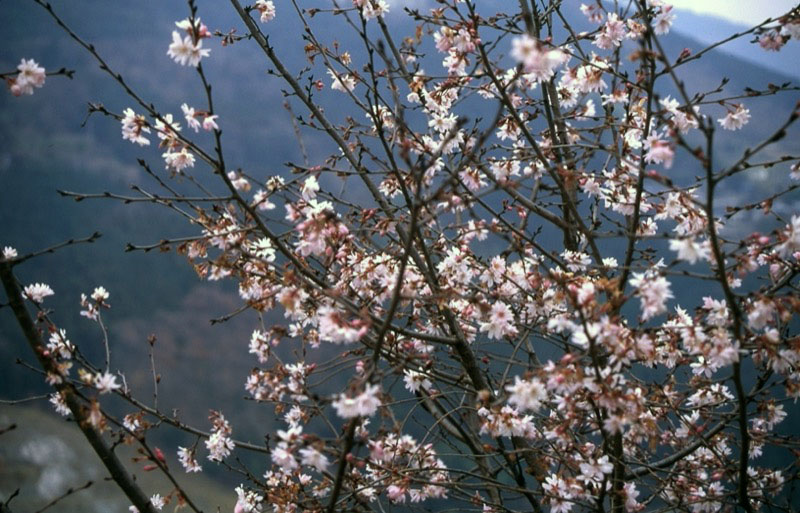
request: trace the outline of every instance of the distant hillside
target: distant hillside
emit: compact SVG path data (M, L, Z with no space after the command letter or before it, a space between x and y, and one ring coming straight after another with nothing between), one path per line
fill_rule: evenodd
M245 316L230 325L211 327L208 319L227 313L236 301L232 284L202 284L211 289L210 297L230 299L187 308L200 282L181 258L171 254L125 254L125 243L152 243L164 237L194 235L196 230L165 209L140 204L124 205L108 201L75 202L57 196L56 189L90 192L111 191L128 194L131 183L156 191L158 185L136 165L136 158L146 158L156 170L162 166L157 148L139 148L120 139L118 122L97 116L86 120L86 103L99 101L117 112L133 104L82 49L57 29L46 13L31 2L2 3L0 20L14 20L0 36L0 69L11 69L22 56L36 58L49 69L65 66L79 70L74 81L55 76L32 97L16 98L0 93L0 218L3 224L0 244L16 246L22 253L100 230L105 236L90 247L72 248L21 267L19 271L23 281L48 281L57 292L51 304L71 335L91 347L97 336L92 325L76 315L79 294L101 284L110 289L113 308L108 315L112 331L124 326L122 347L134 347L152 331L162 339L165 354L175 354L174 342L189 351L199 343L188 343L181 326L192 326L192 339L223 346L236 372L253 364L245 349L253 317ZM119 16L119 5L97 0L87 0L72 4L54 3L74 29L97 47L137 90L166 112L179 113L182 101L201 103L201 90L192 69L177 67L165 54L174 21L187 15L185 4L145 0L128 16ZM262 179L285 172L283 162L300 160L278 80L268 75L262 54L245 41L226 48L214 44L206 68L213 82L229 166L242 168ZM680 70L692 93L716 87L723 76L729 78L728 92L741 94L745 87L762 88L791 78L723 52L714 52ZM800 95L788 94L751 100L754 117L745 129L731 134L720 130L716 155L719 166L736 159L740 152L786 116ZM279 26L269 26L271 41L295 70L307 65L295 16L286 15ZM788 183L786 166L777 166L762 173L750 173L719 193L744 200L764 187ZM16 329L5 315L0 315L0 357L6 362L28 357L26 348L15 349ZM200 1L200 15L219 30L243 29L226 6ZM334 23L319 25L320 39L357 51L362 44L347 30ZM724 22L682 13L692 34L701 39L727 27ZM27 389L36 379L16 367L0 374L0 391ZM664 39L668 53L676 56L685 47L697 52L704 44L675 32ZM186 368L187 376L175 376L176 398L205 397L205 390L186 386L197 367ZM350 114L336 96L321 94L319 98L331 119L341 119ZM307 131L304 136L314 162L331 148L323 137ZM695 164L679 153L671 174L678 179L692 177ZM463 113L472 119L487 113L485 104L468 103ZM769 151L776 156L796 142L796 131ZM702 109L711 117L720 117L725 109L710 104ZM738 232L755 229L759 218L753 217L742 227L730 227ZM413 24L403 20L397 31L400 35L413 33ZM440 56L431 55L425 67L438 70ZM179 190L192 191L187 180L172 181ZM200 180L216 185L213 177L199 173ZM666 85L660 91L662 97L676 92ZM243 392L240 384L228 392L237 396ZM704 30L691 29L695 21L704 23ZM774 209L786 209L786 202L777 201ZM393 24L404 19L400 14L392 14ZM231 386L244 376L230 377Z
M131 183L156 191L158 185L136 165L136 158L146 158L156 170L163 166L157 149L136 147L120 139L118 122L97 116L86 121L86 102L101 102L116 112L133 105L107 76L31 2L0 2L0 22L7 30L0 32L0 70L13 69L21 57L34 58L49 68L70 67L78 70L74 80L53 76L33 97L15 98L0 91L0 246L13 245L23 253L99 230L105 235L93 245L68 249L21 266L18 273L23 282L45 281L57 292L48 305L69 336L89 356L100 356L100 339L94 325L78 315L78 295L102 284L111 292L107 323L110 327L114 363L127 372L131 384L143 399L151 395L146 338L156 333L156 366L164 376L159 400L165 408L181 407L181 415L205 428L208 407L220 408L233 422L236 437L257 440L273 427L264 405L242 401L246 373L256 362L246 351L250 332L256 325L256 316L248 312L223 325L211 326L209 320L235 310L240 302L231 283L202 283L181 258L169 253L124 253L125 243L153 243L164 237L196 235L198 231L164 208L99 201L74 202L57 196L56 190L129 193ZM184 3L147 0L127 5L124 17L119 2L93 1L55 3L72 25L102 52L133 86L165 112L179 113L182 101L202 103L201 90L192 70L177 66L165 55L174 21L187 16ZM213 83L230 168L242 167L261 179L284 173L283 162L300 160L278 80L268 75L263 56L246 41L227 49L214 44L207 68ZM800 76L800 70L767 69L769 53L754 61L748 52L735 50L736 55L717 51L679 71L693 92L715 88L722 77L730 78L729 91L740 93L747 87L762 88ZM6 309L0 309L0 398L7 399L45 390L39 377L13 361L33 359ZM787 116L800 94L753 99L754 119L742 132L720 133L716 164L731 162L753 141ZM33 410L0 407L0 428L4 418L40 427L53 445L31 450L62 455L70 461L88 461L85 444L69 426ZM33 484L44 471L35 462L23 467L1 463L26 461L24 455L6 452L26 444L21 429L0 438L0 492L6 495L18 478ZM695 39L676 33L664 38L668 52L677 56L684 47L697 51L719 22L681 12L678 27ZM733 183L719 191L731 201L742 203L765 188L788 182L786 166L779 166ZM310 65L303 55L300 29L289 14L271 29L274 43L294 70ZM210 13L226 12L212 29L243 29L228 10L209 0L199 2L202 19L218 19ZM360 43L336 24L321 26L320 38L357 49ZM306 132L306 141L313 163L332 148L323 137ZM336 120L348 115L346 102L320 94L327 113ZM677 157L672 174L684 181L698 172L685 156ZM755 214L728 229L733 236L759 229L760 218ZM797 145L797 130L769 152L776 156ZM724 108L709 104L703 111L714 118L722 115ZM792 198L775 203L775 210L787 212ZM192 190L188 181L177 179L174 185L184 191ZM486 112L466 109L464 113L474 119ZM413 34L413 24L403 24L401 34ZM210 184L215 177L200 172L200 179ZM676 93L664 86L661 96ZM80 479L96 478L76 471ZM547 246L559 243L542 239Z
M81 512L92 513L126 512L130 503L114 483L106 479L107 471L74 424L66 422L54 414L45 413L33 407L0 406L0 430L7 429L13 422L17 428L0 435L0 502L7 500L14 491L19 489L19 495L9 504L13 512L36 511L71 488L78 488L90 481L94 482L89 488L75 493L48 510L57 513ZM220 485L202 473L186 474L182 471L173 451L165 451L169 466L175 471L174 475L191 499L206 511L232 511L236 496L232 491ZM146 472L141 471L143 464L133 464L130 459L136 454L131 448L123 447L117 450L120 458L135 475L145 493L167 495L172 489L171 484L158 471Z
M774 72L789 76L796 80L800 79L800 42L793 40L788 43L778 52L765 51L757 43L753 43L754 36L751 34L725 44L718 51L734 58L743 60L768 69ZM676 10L677 16L674 27L675 31L695 39L699 42L708 45L719 41L735 33L743 32L751 27L730 22L717 17L697 14L690 11ZM764 20L753 20L754 25Z

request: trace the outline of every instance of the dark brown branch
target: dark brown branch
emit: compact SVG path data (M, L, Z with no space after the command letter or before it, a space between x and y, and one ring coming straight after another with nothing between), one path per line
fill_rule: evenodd
M117 484L140 513L155 513L155 509L148 498L125 468L116 455L106 443L102 436L90 423L84 409L77 396L74 386L67 381L55 386L70 410L79 428ZM11 262L0 261L0 279L7 295L9 304L26 341L44 370L57 375L53 361L45 355L46 349L33 320L23 302L22 290L12 272Z
M66 492L61 495L57 497L40 509L34 513L41 513L53 506L64 499L76 493L89 488L94 484L93 481L89 481L82 486L75 488L69 488Z

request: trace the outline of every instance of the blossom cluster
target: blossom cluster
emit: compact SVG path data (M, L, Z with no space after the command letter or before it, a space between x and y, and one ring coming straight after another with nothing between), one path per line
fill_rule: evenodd
M46 77L45 69L40 66L32 59L23 59L17 67L18 73L14 76L10 77L6 79L10 92L15 96L32 95L35 88L41 88L44 84Z
M800 271L800 219L788 180L800 178L800 156L769 153L800 115L795 106L774 134L738 154L721 156L713 148L757 129L757 104L749 96L771 96L789 89L773 85L743 95L720 88L694 93L680 78L694 54L663 55L677 13L666 1L632 2L627 10L596 2L579 7L592 30L576 31L556 2L549 10L485 17L473 1L443 0L427 13L411 10L418 25L414 34L394 41L387 28L390 4L382 0L357 0L329 11L312 8L298 12L305 31L303 83L285 67L262 32L277 15L273 1L259 0L244 14L252 39L229 32L222 44L258 43L288 89L286 96L311 112L296 118L298 129L329 136L336 147L326 159L312 153L283 176L224 161L214 106L180 105L188 131L169 113L128 109L118 116L124 139L145 147L155 135L170 178L200 184L204 170L219 179L226 195L205 198L153 197L152 202L173 205L184 199L195 235L173 243L204 281L232 281L245 310L255 311L259 323L240 345L255 365L243 378L245 392L280 423L261 448L234 441L231 421L212 409L212 431L176 453L184 470L197 473L200 439L213 462L229 461L235 450L259 450L269 455L236 491L236 512L286 511L399 507L434 499L463 500L492 512L523 501L556 513L594 509L609 501L615 511L638 512L648 507L697 512L763 508L783 491L789 475L762 456L769 451L796 450L799 441L776 432L800 394L800 344L796 331L800 303L794 293ZM218 37L193 15L178 24L167 54L180 65L195 67L207 94L205 40ZM361 49L344 40L328 44L310 28L319 15L344 20L364 40L366 64L355 62ZM761 46L776 50L798 36L796 12L752 28ZM56 365L46 379L58 385L68 377L75 349L63 330L52 329L47 350ZM122 388L108 364L105 369L82 366L78 377L101 398ZM769 193L748 205L737 191L759 171L788 175L758 183ZM98 322L110 295L101 287L81 299L82 315ZM25 286L23 297L39 305L54 292L46 284ZM124 426L134 434L149 429L144 409L127 417ZM338 120L327 102L348 102L357 113ZM99 427L105 419L96 399L89 408ZM214 135L215 151L205 151L199 138ZM60 413L68 412L58 393L50 399ZM16 250L6 248L3 259L16 259Z

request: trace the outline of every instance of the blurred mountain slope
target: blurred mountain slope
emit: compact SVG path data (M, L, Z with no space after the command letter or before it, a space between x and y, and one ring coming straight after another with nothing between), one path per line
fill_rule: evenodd
M0 502L7 500L14 491L19 489L19 495L10 502L11 511L36 511L66 492L68 488L78 488L90 481L94 482L89 488L75 493L48 510L55 512L92 512L101 513L127 511L130 503L113 482L106 479L107 471L75 425L30 406L0 406L0 430L16 423L17 428L0 435ZM176 479L193 501L206 511L232 511L236 495L203 474L184 474L174 454L167 450L166 456L169 467L175 470ZM171 484L157 471L146 472L141 470L145 463L134 464L131 459L137 455L133 447L121 446L117 450L120 458L134 475L145 493L167 495L172 491Z
M74 80L54 76L31 97L16 98L0 93L0 246L11 245L23 253L99 230L105 235L93 245L66 249L21 266L17 272L23 282L47 281L57 293L47 304L55 310L54 318L89 356L99 356L102 349L96 326L78 315L78 295L102 284L110 290L112 308L108 313L114 361L125 370L132 386L143 399L151 394L146 339L153 332L156 336L156 366L164 376L159 397L165 408L179 407L192 422L203 427L209 406L221 409L233 422L236 436L256 440L273 426L258 404L241 401L246 374L256 361L246 352L250 332L258 323L250 312L222 325L211 326L209 320L235 310L239 304L233 284L202 283L183 259L172 253L124 253L126 243L152 243L166 237L196 235L199 231L163 207L102 201L74 202L59 196L55 190L129 193L132 183L155 192L159 187L135 162L144 157L157 172L163 167L157 148L140 148L120 139L118 122L96 115L86 120L87 102L100 102L116 113L135 105L84 51L57 29L46 13L31 2L1 2L0 24L8 29L0 33L0 70L12 70L21 57L34 58L50 70L63 66L79 70ZM175 65L165 54L175 22L187 15L183 3L146 0L135 4L93 0L54 3L74 29L92 43L140 94L164 112L179 113L181 102L202 106L203 96L193 70ZM243 169L262 180L271 175L285 173L283 162L301 160L278 80L268 74L263 54L243 41L227 48L213 44L211 58L204 62L214 87L229 167ZM730 78L729 91L743 93L745 87L762 89L791 79L784 75L718 50L679 70L692 93L715 88L722 77ZM747 146L788 116L799 96L794 93L748 100L754 118L744 130L733 133L719 131L717 159L720 166L735 160ZM0 397L5 399L45 390L38 376L11 362L32 359L8 313L0 308ZM777 166L763 172L746 174L719 191L738 204L788 182L786 166ZM274 45L295 70L311 65L304 57L301 28L288 13L279 23L268 26ZM199 3L201 17L223 32L241 26L227 8L206 0ZM319 23L321 40L356 51L360 44L341 23ZM329 117L339 121L352 114L337 92L325 91L318 96ZM676 32L663 39L673 57L686 47L697 53L705 44ZM333 149L325 138L307 130L304 135L313 163ZM688 181L697 173L695 163L684 156L677 158L671 174ZM760 229L756 212L731 229L738 234ZM797 131L768 151L777 157L797 143ZM702 111L714 118L724 115L722 106L709 105ZM216 183L211 173L198 166L198 178L209 184ZM178 178L173 182L180 191L194 191L190 182ZM439 69L440 56L430 55L427 70ZM489 112L470 108L462 113L473 119ZM413 24L404 22L397 33L413 34ZM317 62L314 76L330 83ZM787 210L791 204L777 202L774 208ZM674 89L666 87L659 93L676 95ZM12 419L20 409L7 413Z

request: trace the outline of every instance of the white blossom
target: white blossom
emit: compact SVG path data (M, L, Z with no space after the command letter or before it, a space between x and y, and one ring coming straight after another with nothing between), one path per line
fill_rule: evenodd
M179 447L177 452L178 458L182 466L187 473L196 472L201 472L202 468L198 462L197 463L195 452L193 448Z
M273 20L276 15L276 9L273 0L257 0L254 6L256 10L260 11L260 20L263 24Z
M724 118L719 118L717 121L724 129L734 131L739 129L749 122L750 118L750 111L741 104L737 104L735 110L728 111Z
M179 32L173 30L172 35L173 40L168 48L167 55L180 65L185 66L197 67L203 57L207 57L210 53L210 49L204 49L202 39L198 38L196 44L188 34L182 38Z
M525 380L516 375L513 385L506 386L506 391L510 394L507 402L523 411L527 410L536 411L540 408L547 395L546 389L544 385L540 380L533 378Z
M105 394L120 389L121 385L117 383L116 376L108 372L99 373L95 376L94 381L94 386L101 394Z
M366 417L373 415L381 404L379 396L380 390L380 386L376 384L371 384L366 386L366 388L364 392L354 397L350 397L344 394L342 394L332 403L338 415L343 418Z
M403 371L404 377L405 388L411 392L415 392L421 389L428 391L432 388L432 383L424 373L416 371L412 369L407 369Z
M23 298L27 298L36 303L41 304L44 300L45 297L54 295L54 291L47 284L41 283L35 283L25 287L23 291Z

